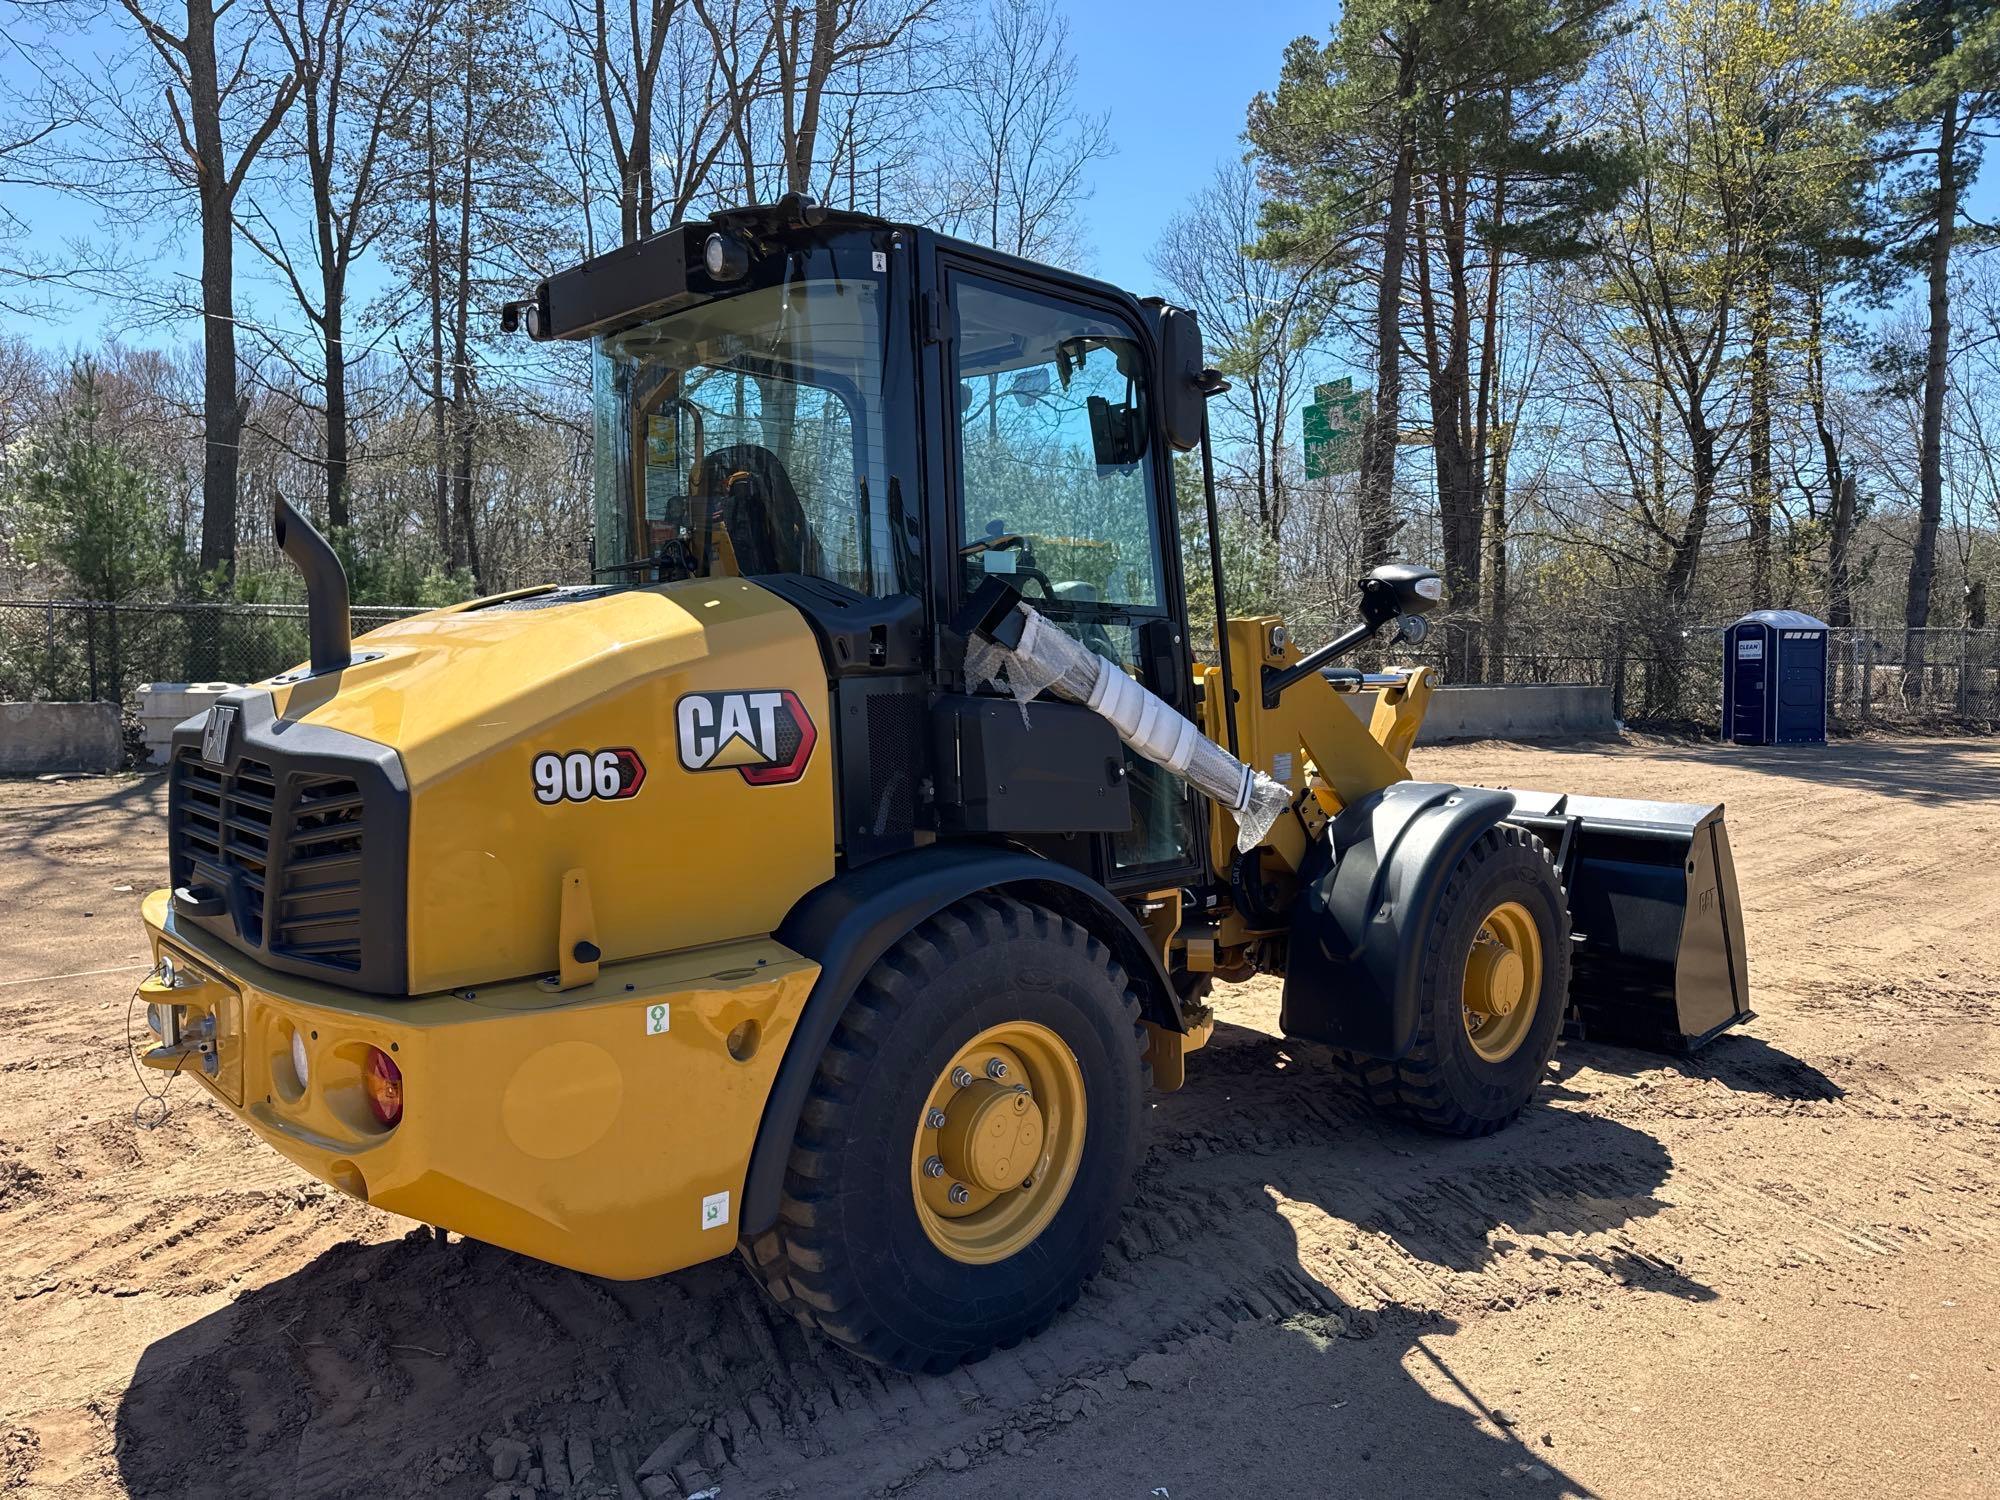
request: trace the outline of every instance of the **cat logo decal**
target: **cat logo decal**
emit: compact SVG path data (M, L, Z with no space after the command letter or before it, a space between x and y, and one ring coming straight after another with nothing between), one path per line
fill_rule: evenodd
M736 770L753 787L793 783L805 774L818 734L798 696L789 689L686 694L678 702L676 712L679 758L687 771Z

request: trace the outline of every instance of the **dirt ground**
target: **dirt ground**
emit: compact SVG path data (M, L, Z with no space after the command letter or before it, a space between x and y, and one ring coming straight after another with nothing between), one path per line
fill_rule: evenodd
M125 1047L129 992L143 966L135 907L165 867L159 778L0 784L0 1415L0 1491L55 1495L483 1496L502 1478L582 1497L664 1493L1164 1496L1992 1496L2000 1434L2000 961L2000 744L1869 741L1781 751L1629 743L1554 750L1487 745L1418 752L1418 775L1727 804L1747 914L1756 1021L1686 1063L1595 1045L1566 1045L1543 1103L1497 1139L1444 1144L1371 1118L1334 1092L1319 1049L1279 1038L1273 984L1222 992L1217 1040L1153 1111L1150 1149L1120 1237L1078 1307L1044 1337L947 1377L912 1380L861 1365L781 1320L733 1259L643 1284L602 1283L413 1227L309 1181L182 1082L157 1128L134 1125L139 1090ZM638 1471L663 1446L679 1487Z

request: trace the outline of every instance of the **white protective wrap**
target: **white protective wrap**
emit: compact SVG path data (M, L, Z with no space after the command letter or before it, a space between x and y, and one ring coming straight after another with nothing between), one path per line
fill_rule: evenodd
M1025 722L1028 702L1046 688L1103 716L1136 753L1185 780L1232 811L1238 824L1237 850L1244 853L1256 846L1291 802L1288 788L1236 760L1162 699L1135 680L1117 664L1088 650L1025 603L1020 604L1026 619L1019 646L1012 650L975 634L967 645L966 670L975 685L989 682L1005 688L1020 703Z

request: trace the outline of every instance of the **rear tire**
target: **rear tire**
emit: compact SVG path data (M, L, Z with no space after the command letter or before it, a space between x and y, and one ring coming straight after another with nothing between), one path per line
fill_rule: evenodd
M1516 1118L1540 1087L1560 1036L1570 980L1570 923L1566 897L1545 844L1526 830L1504 824L1483 833L1456 865L1423 943L1417 1035L1407 1055L1395 1062L1336 1050L1336 1068L1370 1104L1440 1134L1471 1138L1491 1134ZM1477 1014L1467 998L1482 970L1473 955L1476 942L1512 932L1522 947L1534 947L1533 994L1522 994L1514 1009L1534 1005L1526 1016Z
M744 1249L760 1281L793 1314L857 1355L906 1371L941 1372L1037 1333L1076 1299L1117 1224L1139 1156L1147 1076L1137 994L1107 945L1064 917L1011 898L984 895L955 904L906 935L872 969L849 1002L815 1078L789 1157L777 1224ZM933 1177L922 1170L943 1132L924 1129L939 1104L954 1104L953 1070L995 1036L1014 1039L1013 1064L991 1084L975 1077L962 1096L1024 1090L1048 1112L1046 1145L1026 1182L984 1190L966 1165ZM960 1175L972 1182L972 1207L939 1209L940 1194ZM993 1171L991 1155L973 1165Z

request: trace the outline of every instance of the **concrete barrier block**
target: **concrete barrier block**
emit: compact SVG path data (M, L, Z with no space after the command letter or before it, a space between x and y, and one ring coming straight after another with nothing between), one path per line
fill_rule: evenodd
M1434 693L1416 742L1419 746L1468 739L1545 740L1567 739L1615 733L1611 688L1582 684L1512 684L1501 686L1445 686ZM1350 694L1350 704L1365 723L1374 710L1374 693Z
M187 719L205 711L215 698L235 688L237 684L223 682L142 684L137 695L137 714L143 729L149 764L164 765L168 758L173 730Z
M118 769L124 761L119 709L111 703L0 702L0 775L37 775L55 772L106 772Z

